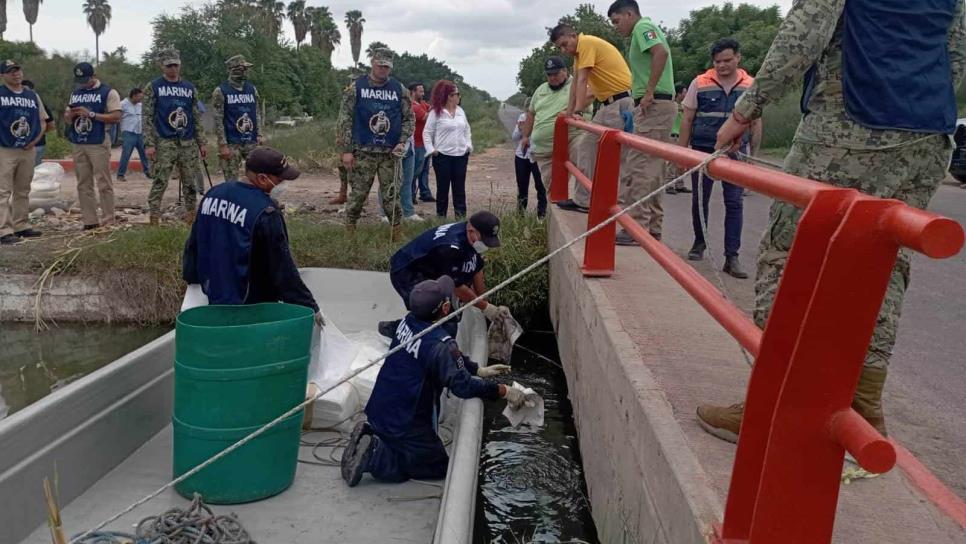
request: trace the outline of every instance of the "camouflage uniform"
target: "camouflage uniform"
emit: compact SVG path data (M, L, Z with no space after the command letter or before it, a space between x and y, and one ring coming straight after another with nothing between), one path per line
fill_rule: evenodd
M186 141L178 139L165 139L158 136L154 123L156 100L152 85L147 85L144 90L142 124L146 149L154 147L156 151L156 158L151 171L153 178L148 200L150 214L156 217L160 215L162 199L173 170L177 167L180 180L185 211L193 212L196 204L196 193L195 180L201 169L199 147L207 146L196 96L193 102L194 127L195 135L194 139ZM180 63L180 54L176 51L168 51L161 55L162 64L176 60Z
M337 143L344 153L354 153L356 166L348 172L348 179L351 190L346 210L346 224L351 227L356 224L364 207L375 176L379 176L380 194L384 211L393 226L401 225L402 213L400 200L401 166L402 159L392 153L392 148L358 145L354 143L352 133L355 115L357 88L354 80L344 90L336 129ZM399 144L405 144L413 133L415 122L410 94L404 85L402 89L401 101L402 123ZM391 63L392 57L391 51L381 49L376 52L373 62L386 61Z
M948 136L896 130L875 130L866 128L849 119L845 111L842 83L842 32L840 18L846 0L797 1L786 19L752 87L738 102L734 111L748 119L758 118L767 101L781 96L815 63L815 86L809 104L809 113L800 124L784 166L785 172L847 188L854 188L873 196L897 199L919 208L925 208L943 179L953 148ZM755 287L756 299L754 318L759 327L765 325L794 236L801 211L792 205L776 201L771 208L768 227L761 239ZM903 249L894 269L865 361L866 368L885 370L892 354L903 297L909 283L910 255ZM952 65L953 83L957 88L966 67L966 30L963 26L963 5L960 1L956 23L949 33L948 44Z
M214 118L214 128L219 148L224 145L228 147L231 156L226 160L219 155L219 163L225 180L238 180L244 172L244 165L248 155L261 142L261 136L258 137L258 141L246 144L232 144L227 142L224 125L224 106L225 98L220 86L213 90L211 101ZM245 78L239 79L233 72L242 68L246 69L251 66L242 55L236 55L226 60L226 65L229 71L228 83L236 89L241 90L245 82ZM260 104L261 100L256 87L255 93L256 101ZM258 126L259 132L262 126Z

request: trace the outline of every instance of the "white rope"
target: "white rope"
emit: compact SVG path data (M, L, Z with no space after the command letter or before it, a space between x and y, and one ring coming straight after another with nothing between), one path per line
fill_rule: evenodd
M726 153L720 150L705 158L702 162L675 179L651 192L589 230L576 237L474 299L463 306L412 337L407 343L402 343L354 371L337 383L311 397L207 460L132 504L94 527L71 540L69 544L76 544L153 499L172 487L186 480L212 464L260 436L275 426L302 410L344 383L349 381L383 360L400 351L462 313L472 306L486 299L495 293L544 264L572 246L608 226L633 209L659 194L669 185L690 176L693 172L702 171L715 159Z

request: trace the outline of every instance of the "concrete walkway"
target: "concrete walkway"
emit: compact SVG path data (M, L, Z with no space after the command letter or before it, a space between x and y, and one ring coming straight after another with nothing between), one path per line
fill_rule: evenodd
M734 459L734 446L704 433L695 422L694 407L703 402L726 404L742 399L750 369L736 344L640 247L618 248L616 274L607 279L586 279L578 272L583 256L583 244L578 244L555 261L551 268L552 310L577 420L590 495L603 542L707 542L713 523L720 522ZM918 542L941 543L966 542L966 533L924 499L898 469L876 479L860 481L841 488L834 541L844 543ZM586 230L586 215L554 210L549 221L551 247L556 247Z

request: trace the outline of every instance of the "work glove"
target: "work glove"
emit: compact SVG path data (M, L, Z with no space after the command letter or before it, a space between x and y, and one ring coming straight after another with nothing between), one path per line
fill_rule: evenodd
M510 373L512 370L510 366L501 364L497 364L484 367L482 366L478 367L476 375L481 378L492 378L504 374Z
M516 410L523 408L526 402L526 395L521 391L515 388L510 387L506 387L504 398L511 409Z
M493 304L487 304L487 306L483 309L483 313L486 318L491 321L495 321L498 317L502 310L506 309L507 313L509 310L504 306L497 306Z
M315 325L322 329L324 328L326 324L325 319L321 311L317 311L314 315L314 319Z

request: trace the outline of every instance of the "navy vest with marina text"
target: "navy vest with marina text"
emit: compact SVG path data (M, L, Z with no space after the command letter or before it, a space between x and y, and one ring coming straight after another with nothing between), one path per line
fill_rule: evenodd
M104 123L87 117L77 116L68 128L67 135L69 140L75 144L99 145L104 144L106 132ZM97 114L104 114L107 109L107 101L111 88L102 83L95 89L75 89L70 96L69 107L84 107Z
M473 277L482 267L483 263L482 258L470 244L467 237L467 226L465 222L442 225L426 231L398 250L392 257L390 261L391 273L405 269L415 261L426 256L437 247L448 246L459 251L459 258L453 262L446 263L447 273L454 281L456 285L471 285Z
M195 138L195 129L194 106L197 92L194 86L189 82L182 80L171 82L161 77L151 83L154 96L155 104L153 120L156 133L159 138L187 140Z
M228 82L224 82L219 86L224 96L224 126L226 141L230 144L251 144L257 142L259 130L257 110L256 88L249 82L245 82L241 90L237 89Z
M25 87L18 93L11 90L5 85L0 85L0 147L21 149L38 137L42 128L39 99L35 92Z
M957 6L963 0L848 0L845 4L842 22L842 82L846 113L850 118L865 128L902 130L926 133L953 133L956 127L957 109L947 42L951 26L960 23L955 17ZM810 83L807 79L805 89L811 89Z
M356 99L354 121L352 134L354 143L360 146L394 148L400 141L402 130L402 101L404 90L402 85L391 77L384 86L373 86L367 75L356 79Z
M212 187L205 195L198 210L195 226L198 259L197 266L201 285L211 304L243 304L248 295L254 227L259 216L275 204L269 196L255 186L243 182L229 181Z

